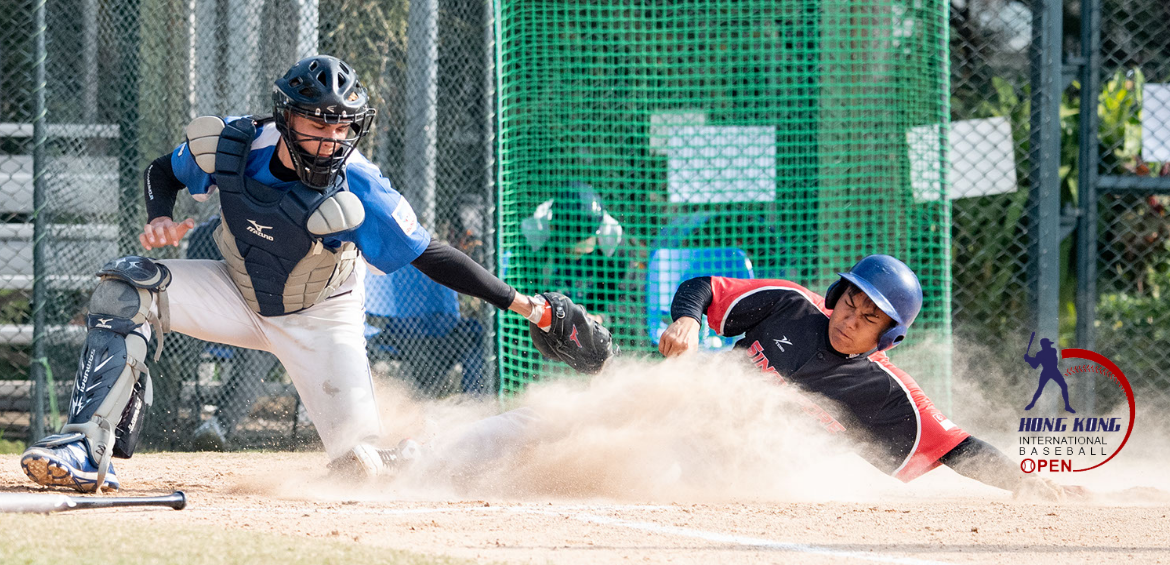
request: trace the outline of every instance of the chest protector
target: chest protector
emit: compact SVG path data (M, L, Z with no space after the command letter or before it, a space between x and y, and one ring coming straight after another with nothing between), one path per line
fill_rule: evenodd
M342 177L330 188L318 191L297 182L287 189L273 188L248 177L245 170L256 128L252 119L243 118L226 125L220 134L215 161L216 183L221 193L222 223L215 233L215 241L228 266L231 277L252 310L264 316L280 316L308 308L330 296L351 274L357 257L356 245L348 241L334 251L325 247L321 238L354 229L364 221L364 209L355 195L341 189Z

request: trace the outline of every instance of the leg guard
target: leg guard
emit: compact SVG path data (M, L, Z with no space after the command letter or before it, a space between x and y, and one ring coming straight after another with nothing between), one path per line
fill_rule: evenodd
M148 320L162 326L150 313L155 294L162 294L170 278L169 271L146 258L128 257L109 262L99 273L102 279L91 298L87 319L88 335L80 360L69 412L69 423L62 428L61 433L81 433L86 437L90 455L97 466L96 490L101 488L111 457L130 458L140 435L145 411L152 401L152 389L145 361L147 350L145 324ZM159 309L164 311L164 301L160 300ZM160 334L166 327L159 327Z

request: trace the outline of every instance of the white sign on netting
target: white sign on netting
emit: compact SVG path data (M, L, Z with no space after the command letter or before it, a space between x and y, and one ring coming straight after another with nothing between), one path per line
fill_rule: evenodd
M665 150L668 156L668 173L667 178L670 203L684 203L769 202L775 200L776 182L776 136L774 127L736 126L681 126L670 128Z

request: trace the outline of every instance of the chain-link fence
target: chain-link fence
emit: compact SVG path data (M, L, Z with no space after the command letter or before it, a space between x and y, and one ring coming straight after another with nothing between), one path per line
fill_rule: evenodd
M1031 7L1023 3L1003 0L952 0L950 6L951 90L951 118L948 189L952 200L953 328L960 371L965 375L992 359L1001 369L1020 365L1019 354L1011 344L1023 342L1035 328L1031 320L1032 300L1028 278L1028 241L1030 210L1029 192L1034 183L1030 164L1031 78L1030 47L1032 43ZM1009 346L974 352L989 343L1001 343Z
M1095 349L1115 360L1134 385L1135 394L1145 406L1170 407L1170 378L1165 369L1170 359L1170 302L1166 301L1170 286L1170 137L1170 17L1170 4L1156 0L1101 0L1099 21L1090 22L1097 33L1089 37L1098 44L1081 45L1100 63L1092 87L1098 95L1097 121L1096 178L1091 179L1096 193L1092 196L1097 216L1095 246L1097 253L1093 292L1097 300L1092 338ZM1107 399L1118 396L1116 388L1107 382L1097 388Z
M301 54L317 50L338 55L358 68L379 111L377 128L361 147L413 204L431 231L491 266L495 199L492 183L491 3L480 0L342 0L319 5L311 0L0 0L0 88L0 309L0 440L25 441L35 412L43 409L46 430L60 425L84 335L83 316L97 267L110 258L140 251L135 239L144 220L140 172L147 163L181 142L184 124L200 114L269 114L269 83ZM1033 378L1021 366L1018 351L1036 328L1040 279L1056 272L1059 347L1091 347L1118 361L1145 401L1167 403L1166 360L1170 313L1164 295L1170 282L1170 229L1165 208L1170 205L1170 116L1169 7L1158 0L1087 0L1063 3L1063 31L1048 48L1065 67L1061 85L1058 203L1043 209L1033 193L1041 180L1034 157L1038 44L1033 23L1045 2L950 0L950 171L953 328L960 371L976 374L993 370L1022 381ZM280 366L267 356L171 335L162 361L154 366L157 406L151 417L154 445L183 447L195 428L215 417L235 446L315 437ZM413 381L423 394L440 394L495 385L491 309L432 287L421 302L376 289L410 286L417 273L405 271L372 285L367 344L376 375ZM1059 213L1055 243L1045 248L1057 268L1038 269L1040 217ZM187 199L176 212L205 222L216 212L215 202L196 204ZM769 226L780 216L815 224L818 212L796 211L760 216L757 226ZM194 237L184 247L153 252L154 257L182 257L199 252ZM1098 382L1097 395L1107 403L1117 387ZM603 161L588 148L562 158ZM820 25L815 9L803 15L810 30ZM796 124L810 115L797 107L789 114ZM808 29L794 26L780 32L798 38ZM799 160L777 164L797 170L810 164ZM47 382L41 402L31 382ZM653 178L650 169L623 172ZM651 241L657 232L629 233ZM776 39L777 50L799 48ZM796 243L808 234L781 234ZM546 80L539 72L523 80Z
M1039 114L1033 106L1038 87L1039 36L1033 24L1044 4L997 0L951 0L952 102L950 191L953 199L954 289L954 327L958 356L970 374L1002 373L1011 385L1034 379L1019 358L1030 332L1038 330L1037 302L1051 300L1059 313L1058 346L1093 348L1114 360L1127 374L1142 402L1163 406L1170 404L1170 382L1164 375L1170 314L1161 296L1170 281L1170 222L1165 209L1170 200L1170 89L1161 85L1170 81L1170 10L1164 2L1139 0L1087 0L1063 3L1056 41L1062 66L1060 90L1059 129L1059 195L1040 208L1034 125ZM1121 392L1114 382L1089 377L1074 387L1078 402L1113 406ZM1055 290L1048 299L1038 294L1037 265L1041 254L1056 256ZM1033 247L1042 213L1059 214L1058 238L1044 248Z
M486 265L491 265L490 128L490 5L480 0L344 0L317 5L316 0L51 0L5 2L0 19L0 61L5 67L0 111L0 439L27 441L37 405L31 384L41 377L53 385L43 401L45 432L61 425L85 333L84 315L97 270L105 261L131 253L161 258L212 257L218 253L209 236L219 208L216 196L202 204L182 196L174 216L204 223L180 247L146 252L136 242L145 218L141 178L144 165L182 143L185 124L198 115L271 115L271 83L301 56L318 52L333 54L354 65L369 89L378 114L375 130L360 148L413 204L434 238L446 240ZM147 431L154 446L185 448L199 425L212 443L286 445L315 437L286 374L271 354L242 350L171 333L160 361L151 365L156 397ZM405 271L371 284L367 338L376 377L407 380L423 395L441 395L460 391L491 392L491 308L427 284L404 281L418 271Z

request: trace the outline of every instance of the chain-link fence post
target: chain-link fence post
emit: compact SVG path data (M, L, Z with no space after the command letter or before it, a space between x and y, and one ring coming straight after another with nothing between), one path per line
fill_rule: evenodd
M34 0L34 62L33 165L33 296L31 302L33 313L33 358L30 370L33 376L32 411L29 431L35 438L44 434L44 407L46 396L46 365L41 362L45 357L45 278L44 249L46 244L47 214L45 189L46 157L46 59L46 0Z
M1031 284L1032 317L1037 334L1056 340L1058 335L1060 279L1059 234L1060 210L1060 114L1062 63L1061 42L1062 0L1033 0L1033 37L1031 53L1032 73L1032 97L1030 158L1033 169L1031 186L1029 259Z
M1099 161L1097 135L1099 124L1098 113L1094 111L1081 111L1079 115L1078 175L1077 278L1076 307L1076 343L1079 348L1092 350L1095 346L1097 296L1098 224L1098 203L1097 182ZM1100 81L1100 0L1081 0L1080 108L1096 108ZM1092 414L1096 407L1096 377L1094 373L1086 373L1077 392L1084 398L1085 411Z
M437 37L438 11L437 0L410 0L408 23L405 135L404 157L405 175L404 193L412 203L423 226L435 226L435 187L437 72Z

